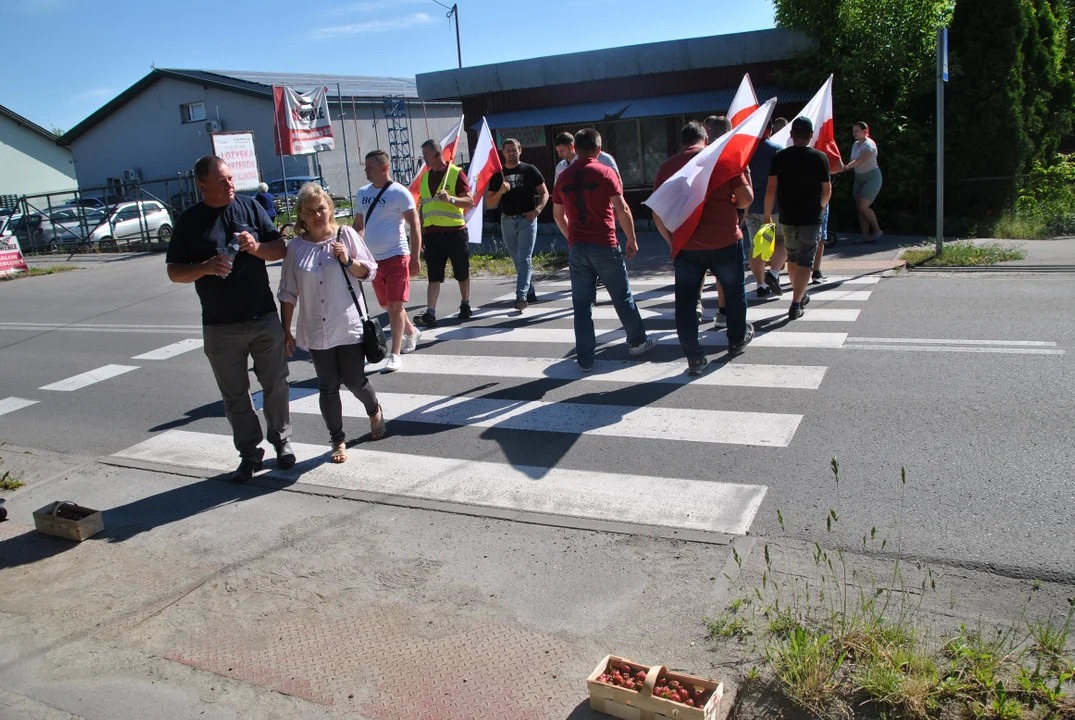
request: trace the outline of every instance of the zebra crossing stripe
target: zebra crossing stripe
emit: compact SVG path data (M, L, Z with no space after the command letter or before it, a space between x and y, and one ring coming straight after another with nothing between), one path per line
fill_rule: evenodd
M138 366L130 366L110 364L39 388L40 390L63 391L75 391L122 374L138 369Z
M686 362L660 363L596 360L592 373L582 373L574 359L428 354L416 353L404 356L402 372L429 375L457 375L467 377L483 377L568 380L586 383L617 383L634 384L657 383L683 385L756 387L817 390L828 368L820 366L753 364L739 362L722 364L712 363L713 368L699 378L686 375ZM368 367L371 372L383 367L383 363Z
M156 350L132 357L133 360L161 360L168 359L193 350L200 349L204 344L202 339L189 338L163 347Z
M569 306L542 306L532 306L526 311L522 312L512 309L491 310L475 313L474 319L511 318L520 317L531 322L539 320L548 321L573 317L573 309ZM861 311L857 309L811 308L799 321L810 322L855 322ZM779 306L775 305L748 307L747 322L759 322L788 315L788 305ZM654 309L640 305L639 310L642 320L659 319L672 321L676 318L674 308ZM614 307L601 305L592 309L592 319L600 321L610 320L618 321L618 315ZM713 312L710 308L708 314L711 319Z
M630 279L631 288L646 288L633 294L646 298L659 297L666 294L671 298L674 294L674 275L663 278ZM539 298L543 300L570 299L571 281L553 281L535 284ZM874 285L880 282L880 275L858 276L830 276L816 287L831 288L846 285ZM508 293L491 300L489 304L514 301L516 297L515 293ZM756 289L757 285L752 276L746 283L746 290L750 292ZM782 278L785 289L791 287L785 274ZM597 297L607 299L607 294L600 288ZM711 284L706 285L706 294L710 292ZM662 288L667 291L663 293L659 292Z
M298 462L293 471L272 470L274 476L293 478L302 484L395 497L441 502L467 507L532 512L610 522L741 535L747 532L766 494L766 486L495 463L370 450L360 447L348 449L349 462L337 466L328 462L328 446L292 442ZM172 429L113 455L115 458L191 468L214 473L231 471L237 462L231 437ZM272 448L265 444L268 457L272 458Z
M568 328L490 327L458 326L454 327L441 327L423 330L419 345L424 346L433 341L445 341L468 340L488 342L512 342L575 345L574 329ZM832 332L812 332L775 331L757 334L750 347L838 349L843 346L848 333ZM699 341L703 347L727 347L728 341L725 332L704 331L700 334ZM601 345L623 341L626 336L622 329L603 331L599 329L596 336L597 345ZM679 345L678 337L674 331L651 331L647 334L660 345Z
M40 401L26 399L15 397L8 397L0 400L0 415L4 415L35 404Z
M656 440L745 445L767 447L786 447L791 441L803 416L791 414L654 407L637 407L588 403L529 401L462 396L447 396L398 393L378 393L378 398L392 420L461 427L466 426ZM320 414L319 399L315 394L290 402L291 412L301 414ZM342 394L344 416L366 418L365 409L351 394Z

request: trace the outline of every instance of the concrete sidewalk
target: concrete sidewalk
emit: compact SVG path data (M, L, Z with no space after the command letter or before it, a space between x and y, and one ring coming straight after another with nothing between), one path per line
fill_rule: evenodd
M765 666L757 642L719 642L709 638L702 618L718 618L736 598L749 600L767 572L787 586L817 574L813 544L789 537L737 539L738 565L729 546L559 528L326 497L298 484L279 490L112 465L84 458L2 445L3 466L28 484L7 497L12 520L0 524L0 720L50 719L329 719L600 720L588 707L585 677L607 652L721 680L728 686L721 720L736 707L736 718L775 718L773 690L736 697L737 685L754 664ZM942 639L961 623L1005 626L1015 619L1063 613L1072 587L1005 578L968 569L932 567L938 588L925 598L921 617ZM106 530L81 545L41 535L32 528L31 512L59 498L104 510ZM891 555L848 555L848 562L862 578L891 576Z
M1047 240L978 240L974 242L998 242L1005 245L1011 245L1026 252L1026 257L1022 260L1004 262L999 265L1009 267L1061 267L1066 266L1075 267L1075 237L1066 237Z
M585 677L607 652L722 678L706 645L702 618L720 611L725 573L736 574L729 546L560 528L333 498L298 484L282 490L103 464L95 460L3 445L1 465L28 484L6 497L11 520L0 524L0 718L320 718L351 717L377 719L596 718L588 709ZM105 532L80 544L40 535L33 530L31 512L61 498L104 510Z

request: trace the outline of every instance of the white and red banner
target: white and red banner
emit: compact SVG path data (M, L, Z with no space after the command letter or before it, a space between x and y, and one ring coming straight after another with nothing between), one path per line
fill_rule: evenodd
M673 235L672 257L676 256L697 228L710 189L718 187L744 172L756 148L767 130L777 99L772 98L758 108L737 127L694 156L677 172L665 181L643 204L647 205Z
M12 234L0 235L0 276L10 275L20 271L26 271L28 268L22 255L20 246L16 237Z
M276 151L277 156L310 154L334 150L334 140L327 100L327 88L323 86L307 93L300 94L287 87L273 86L275 113Z
M727 116L734 128L744 121L758 108L759 104L748 72L744 76L727 112Z
M830 170L834 172L842 167L843 163L841 154L835 139L832 89L834 76L830 75L821 88L796 117L807 117L813 122L814 134L808 146L821 151L829 158ZM791 132L791 122L781 130L773 134L771 139L776 143L786 147L792 145Z
M492 177L503 170L502 164L486 120L483 116L481 127L469 169L468 175L475 198L475 206L466 213L469 239L471 243L482 243L484 207L484 196Z
M260 182L260 175L255 147L253 132L223 132L211 134L211 138L214 155L221 158L227 163L233 174L235 190L249 190L256 189Z
M464 120L461 115L459 122L455 128L442 138L440 143L442 148L441 157L445 164L451 164L456 154L458 144L463 128ZM428 169L423 161L419 166L418 170L415 177L411 183L409 188L417 203L420 198L420 191L422 179Z

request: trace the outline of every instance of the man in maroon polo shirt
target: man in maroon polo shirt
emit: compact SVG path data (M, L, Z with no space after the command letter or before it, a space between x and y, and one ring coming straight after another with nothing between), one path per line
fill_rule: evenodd
M632 259L638 250L632 214L624 199L621 182L616 172L597 161L601 148L601 136L594 128L580 130L575 136L576 161L559 174L553 194L554 217L560 229L568 239L577 363L584 373L593 370L596 342L592 316L592 306L599 278L604 283L626 333L631 356L640 355L654 346L654 340L648 338L630 288L624 258L616 234L617 219L627 238L626 259Z
M689 239L674 258L675 278L675 313L677 332L681 346L688 360L688 374L700 375L709 363L698 340L698 321L695 309L698 300L700 284L707 270L713 274L721 286L727 320L727 331L730 355L739 355L754 336L754 328L746 319L747 308L743 267L744 253L737 209L749 207L754 197L748 168L746 173L720 185L709 188L698 225ZM663 163L655 178L655 189L682 168L693 157L706 148L707 130L698 122L690 122L681 131L681 152ZM658 230L672 247L672 235L655 214Z

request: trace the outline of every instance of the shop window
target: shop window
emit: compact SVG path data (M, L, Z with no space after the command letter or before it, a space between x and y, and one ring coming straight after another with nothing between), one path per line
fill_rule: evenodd
M678 151L678 144L679 118L648 118L640 121L640 130L642 138L644 181L647 186L652 187L655 181L658 170L661 164Z

